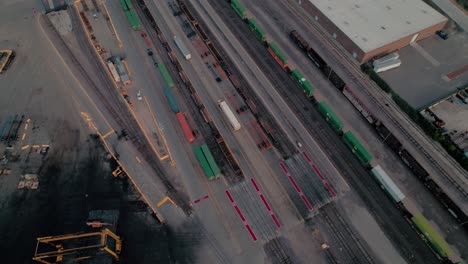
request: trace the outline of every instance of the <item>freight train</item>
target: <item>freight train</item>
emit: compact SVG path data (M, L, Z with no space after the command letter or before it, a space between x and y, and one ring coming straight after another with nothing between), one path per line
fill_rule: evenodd
M430 177L429 174L403 146L399 141L384 125L381 121L374 117L362 103L347 89L346 84L339 76L296 30L292 30L289 34L291 38L296 44L333 85L341 91L356 108L383 139L389 147L397 153L408 167L425 185L460 223L464 223L468 221L468 217L441 189ZM313 88L298 69L290 69L287 63L288 58L283 52L273 41L269 40L267 34L259 25L254 18L248 15L248 10L237 0L228 0L231 6L241 19L245 21L254 34L267 48L270 53L279 65L285 70L304 92L308 98L315 100L313 96ZM359 160L363 165L374 171L380 167L378 165L373 168L370 166L371 156L351 131L343 133L342 128L342 122L329 106L324 102L320 102L317 107L319 111L330 125L342 138L345 144ZM433 236L435 230L420 222L424 222L422 215L412 216L411 214L410 219L413 224L426 241L434 250L440 258L446 260L449 253L445 243L438 234ZM379 178L375 176L383 188L391 186L396 187L394 184L387 185L383 184L383 178ZM391 195L395 202L399 205L402 199L395 196ZM409 213L403 206L401 208L404 212Z

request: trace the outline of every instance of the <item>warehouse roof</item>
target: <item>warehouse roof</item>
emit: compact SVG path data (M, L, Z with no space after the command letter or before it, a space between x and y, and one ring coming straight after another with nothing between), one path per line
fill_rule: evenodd
M316 0L308 0L318 9L365 52L373 50L412 34L416 33L422 30L446 20L446 18L421 0Z

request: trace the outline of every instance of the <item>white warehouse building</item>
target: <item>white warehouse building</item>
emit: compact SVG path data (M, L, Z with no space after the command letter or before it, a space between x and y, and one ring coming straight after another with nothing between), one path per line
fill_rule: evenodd
M378 55L385 54L399 49L409 44L413 41L417 41L425 38L433 34L444 27L448 20L442 15L421 0L307 0L301 3L311 16L351 54L361 63L365 62Z

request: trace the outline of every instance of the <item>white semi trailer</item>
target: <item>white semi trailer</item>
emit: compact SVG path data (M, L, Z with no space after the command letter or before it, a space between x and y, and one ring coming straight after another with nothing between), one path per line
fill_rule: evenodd
M230 108L224 100L220 100L219 99L218 104L228 119L231 125L235 131L239 130L241 127L241 125L234 114Z
M190 60L191 58L191 54L181 39L180 39L175 36L174 37L174 41L176 44L181 53L183 54L186 60Z

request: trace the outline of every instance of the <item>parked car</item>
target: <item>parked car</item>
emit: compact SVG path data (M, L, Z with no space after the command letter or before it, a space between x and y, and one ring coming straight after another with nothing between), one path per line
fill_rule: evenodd
M438 30L437 32L436 30L436 34L443 39L446 40L448 39L448 35L444 32L442 30Z

